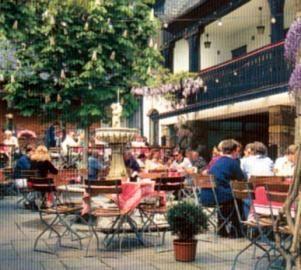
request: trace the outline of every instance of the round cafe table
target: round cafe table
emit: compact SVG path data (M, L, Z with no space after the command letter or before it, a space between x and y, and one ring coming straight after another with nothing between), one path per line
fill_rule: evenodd
M166 201L165 196L162 192L158 193L155 189L155 182L148 179L144 179L139 182L122 182L121 187L122 191L117 200L117 196L115 195L110 196L110 199L113 199L118 205L121 212L129 212L134 210L140 203L144 199L148 197L155 196L160 195L158 196L164 197L162 201ZM76 184L72 185L62 185L57 187L58 192L67 193L71 196L76 194L82 196L83 206L82 215L90 212L89 203L90 198L89 194L86 193L85 189L85 185ZM95 201L95 198L92 200Z

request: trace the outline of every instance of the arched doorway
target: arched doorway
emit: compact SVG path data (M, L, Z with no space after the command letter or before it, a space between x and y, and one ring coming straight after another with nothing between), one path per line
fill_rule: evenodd
M159 120L158 115L159 117L159 113L156 109L152 109L148 115L150 119L150 137L149 135L150 140L150 144L153 145L157 145L159 142Z

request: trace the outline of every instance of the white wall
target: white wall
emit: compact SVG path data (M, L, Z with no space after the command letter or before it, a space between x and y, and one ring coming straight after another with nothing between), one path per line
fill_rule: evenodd
M155 97L149 96L145 96L143 99L143 130L144 136L148 138L148 142L150 139L150 122L149 113L154 109L156 109L159 113L163 113L171 110L171 106L169 101L160 96L153 96ZM161 125L159 125L159 140L161 137Z
M296 11L295 0L285 0L284 17L284 29L288 29L289 28L291 24L294 20L296 13Z
M189 48L187 40L183 39L181 39L175 43L174 54L174 67L173 65L174 73L176 73L186 71L190 70L189 69Z
M205 28L205 32L201 37L201 44L200 48L201 52L201 69L203 69L222 63L228 60L232 59L231 51L247 44L247 52L249 52L269 44L270 42L270 10L267 1L256 0L252 0L238 9L237 9L221 19L223 23L223 26L218 26L217 21L210 24ZM262 20L265 27L265 31L263 35L258 35L256 27L260 21L260 14L258 9L259 5L263 7L262 16ZM211 42L211 46L208 50L204 47L204 43L207 39L205 34L209 33L209 39ZM221 51L219 56L216 51ZM254 36L255 40L252 40L252 36Z

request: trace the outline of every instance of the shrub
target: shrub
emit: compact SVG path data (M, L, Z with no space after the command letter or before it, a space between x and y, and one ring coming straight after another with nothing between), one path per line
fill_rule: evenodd
M193 239L195 235L202 232L207 229L207 217L200 207L188 202L181 202L175 205L168 210L167 219L170 226L171 231L178 236L180 240L189 240Z

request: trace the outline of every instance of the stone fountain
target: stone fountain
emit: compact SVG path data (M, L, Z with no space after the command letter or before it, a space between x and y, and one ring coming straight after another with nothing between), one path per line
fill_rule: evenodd
M109 180L116 179L121 179L128 176L126 168L124 161L123 154L126 144L130 142L134 139L136 133L138 129L126 128L121 127L121 117L123 108L119 102L111 104L112 114L112 127L104 128L100 128L96 129L96 139L102 141L107 142L112 150L112 154L109 175L105 178Z

